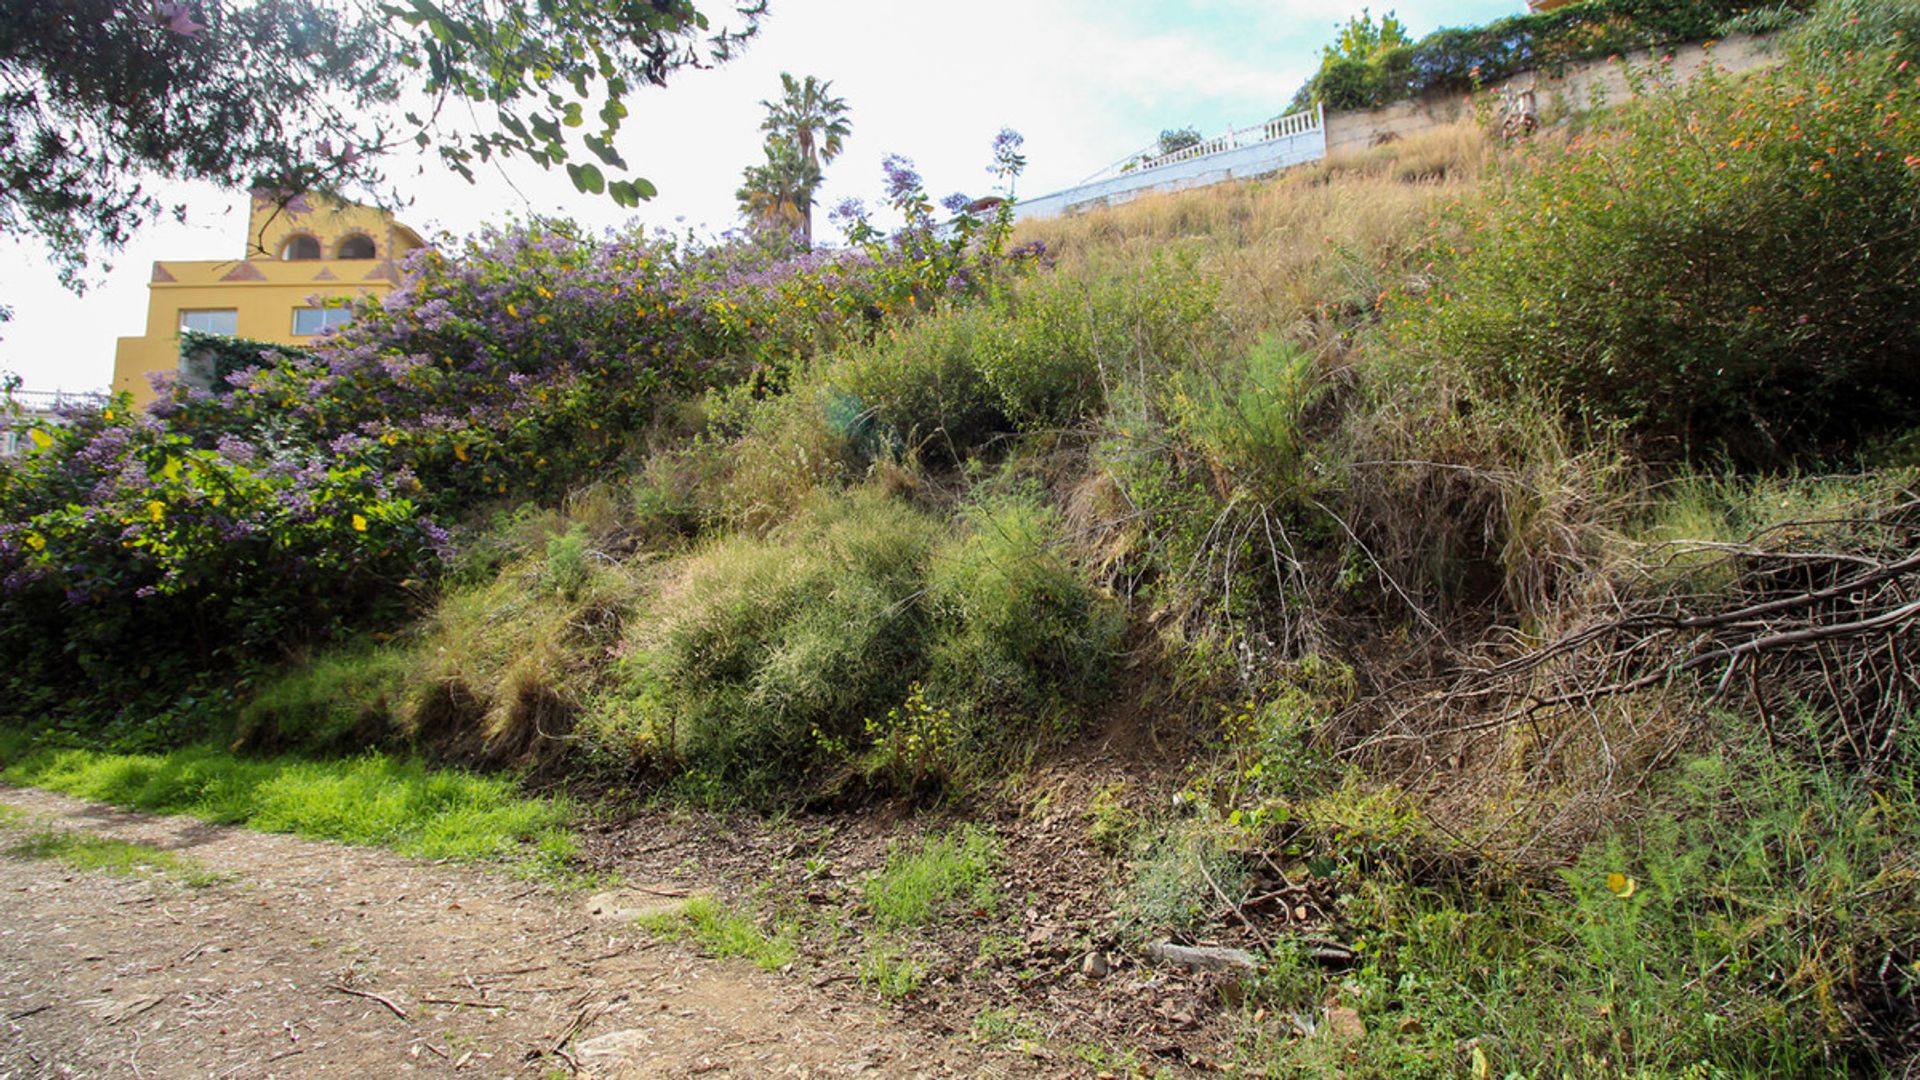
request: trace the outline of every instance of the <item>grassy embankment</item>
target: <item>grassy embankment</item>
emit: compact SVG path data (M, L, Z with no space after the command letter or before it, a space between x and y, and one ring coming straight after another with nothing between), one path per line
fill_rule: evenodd
M1052 250L1051 267L796 361L778 392L711 391L635 438L630 458L556 506L502 510L468 547L429 615L395 639L325 653L260 689L240 721L254 747L423 746L473 761L561 767L608 785L758 807L977 791L1100 723L1130 725L1177 749L1189 767L1175 805L1095 806L1091 837L1113 853L1123 941L1247 931L1264 956L1239 1032L1244 1063L1283 1075L1799 1075L1892 1069L1920 1055L1914 763L1910 623L1917 293L1913 4L1826 5L1778 69L1652 96L1509 148L1467 123L1264 183L1174 195L1026 230ZM921 992L888 885L876 878L864 906L876 934L864 973L883 997ZM995 859L991 843L903 855L902 895L965 896ZM698 908L682 923L709 946L780 967L792 945L721 909ZM1284 912L1243 910L1258 890L1311 897L1310 927L1351 957L1326 965ZM1356 1010L1363 1033L1301 1036L1330 1007Z

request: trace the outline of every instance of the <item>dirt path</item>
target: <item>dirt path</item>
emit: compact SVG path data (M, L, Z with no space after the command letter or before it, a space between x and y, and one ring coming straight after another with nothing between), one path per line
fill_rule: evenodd
M0 827L0 849L41 828L70 829L170 850L232 880L195 889L158 877L117 877L44 860L0 856L0 1080L33 1077L386 1077L399 1075L505 1077L592 1077L954 1076L989 1072L962 1047L903 1029L883 1011L741 963L704 960L633 930L627 920L593 916L584 899L468 867L423 863L379 851L256 833L184 818L152 818L44 792L0 787L0 802L32 816Z

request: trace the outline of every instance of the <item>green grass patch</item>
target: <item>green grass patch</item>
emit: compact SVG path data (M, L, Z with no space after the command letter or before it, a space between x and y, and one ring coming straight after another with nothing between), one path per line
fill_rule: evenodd
M16 857L53 860L83 871L99 871L119 876L146 874L166 877L195 888L210 886L227 879L227 875L212 871L192 860L155 847L76 832L48 830L37 834L6 849L4 853Z
M674 912L638 920L641 927L660 936L693 940L712 956L720 959L745 958L764 970L776 971L791 963L797 955L796 929L790 925L781 925L768 930L751 917L731 910L710 897L694 897Z
M880 944L870 949L862 959L860 967L860 984L874 991L884 1000L897 1001L912 995L920 988L926 977L926 968L911 957L900 947L890 944Z
M917 844L894 849L884 866L864 885L864 901L883 932L925 926L937 916L956 908L990 909L998 903L998 885L992 874L999 858L999 845L994 835L971 824L943 835L928 837Z
M0 735L0 779L154 813L181 814L308 838L387 847L411 856L434 859L519 861L538 873L558 873L575 846L565 824L571 808L562 800L526 797L510 778L481 776L376 754L322 761L286 757L242 758L210 746L192 746L164 753L120 754L92 750L37 747L19 734Z
M1294 950L1271 953L1254 1000L1275 1016L1337 994L1359 1012L1366 1031L1352 1040L1293 1038L1287 1028L1268 1025L1269 1047L1252 1038L1249 1049L1275 1076L1448 1077L1464 1075L1753 1077L1881 1074L1900 1058L1912 983L1905 959L1920 930L1920 882L1910 860L1920 815L1920 782L1904 768L1872 781L1770 749L1742 721L1723 717L1705 740L1712 750L1686 758L1654 780L1642 814L1588 846L1555 882L1411 881L1385 866L1352 877L1342 918L1362 959L1351 971L1329 976Z

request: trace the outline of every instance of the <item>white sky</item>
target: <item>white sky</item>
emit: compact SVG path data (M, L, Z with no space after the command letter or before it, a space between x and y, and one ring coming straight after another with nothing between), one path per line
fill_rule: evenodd
M626 159L661 192L636 215L648 224L721 230L736 223L734 196L743 167L761 159L760 100L777 95L781 70L828 79L849 104L854 130L843 156L829 167L816 214L816 232L826 234L825 211L850 194L878 204L881 157L897 152L914 160L936 199L952 191L985 193L990 141L1003 125L1024 133L1029 164L1019 192L1037 196L1069 185L1152 141L1162 128L1195 125L1207 136L1276 116L1316 64L1320 48L1358 4L1353 0L979 0L965 5L916 0L775 0L762 34L740 58L718 70L683 73L667 87L637 94L618 144ZM0 296L16 310L11 324L0 324L0 371L16 371L29 389L92 389L109 383L116 337L143 333L151 261L238 258L245 228L244 196L183 184L163 192L166 202L186 201L189 220L152 225L93 274L94 285L80 297L59 286L35 237L0 237ZM414 200L399 216L427 236L469 233L481 224L528 212L563 214L595 224L617 225L629 215L607 201L575 193L563 174L520 163L471 185L404 159L392 162L390 175ZM1523 9L1521 0L1413 1L1396 6L1416 36L1442 25L1472 25Z

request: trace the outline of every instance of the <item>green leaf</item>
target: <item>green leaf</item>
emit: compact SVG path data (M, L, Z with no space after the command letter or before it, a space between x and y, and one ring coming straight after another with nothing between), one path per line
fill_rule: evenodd
M625 163L623 159L607 140L597 136L589 135L583 140L588 149L606 165L616 168L625 168Z
M605 189L604 176L598 167L590 163L574 165L567 165L567 173L578 191L601 194Z

